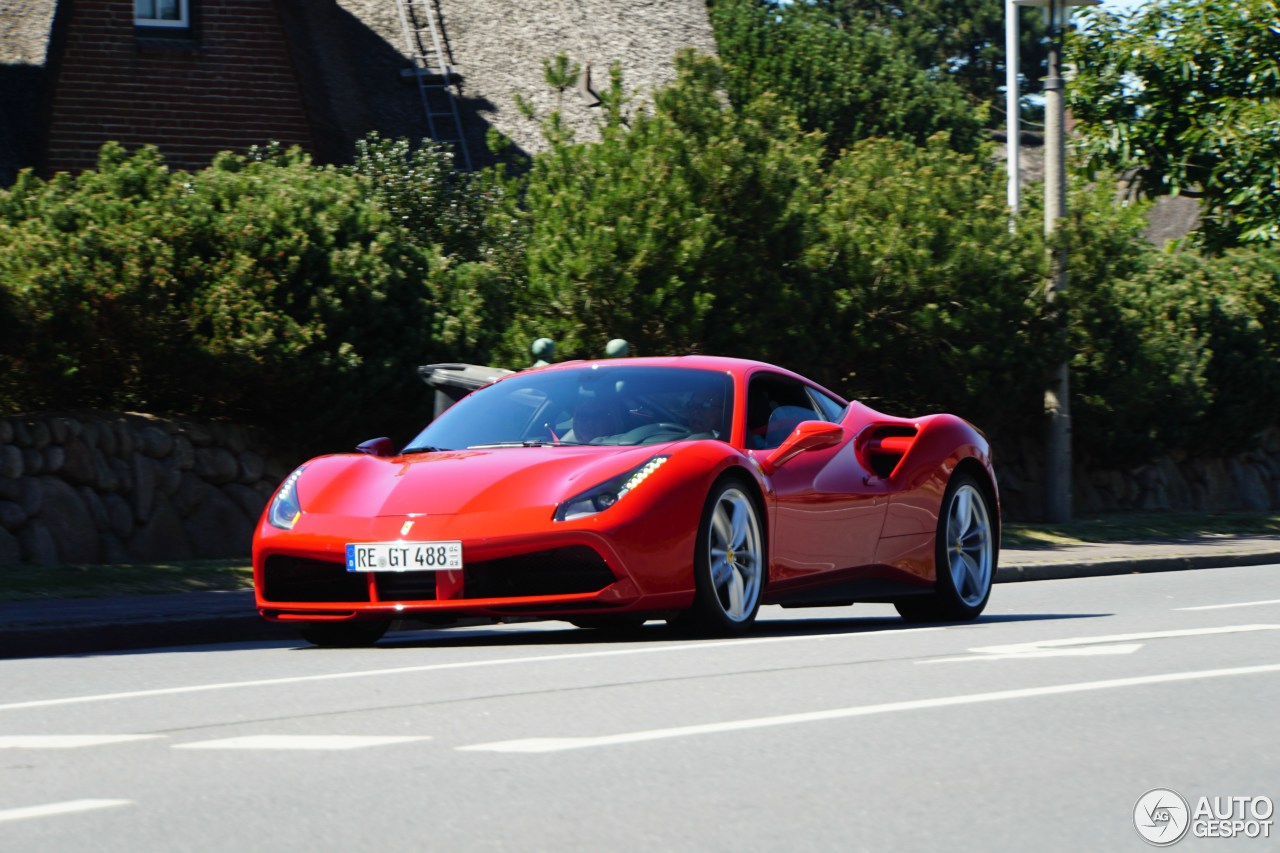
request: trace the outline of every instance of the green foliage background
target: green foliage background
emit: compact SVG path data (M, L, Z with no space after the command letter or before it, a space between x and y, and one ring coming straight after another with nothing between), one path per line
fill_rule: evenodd
M951 133L955 147L971 150L979 142L981 127L1004 127L1005 6L1002 0L815 0L787 3L770 0L713 0L709 5L719 53L731 68L729 88L734 99L751 98L766 91L774 93L799 116L803 127L823 129L834 152L854 140L876 135L922 142L941 129ZM1019 9L1021 93L1038 94L1045 55L1043 16L1037 8ZM1038 118L1039 108L1029 101L1022 110L1024 121Z
M820 4L798 3L782 6L750 0L720 0L711 7L711 18L728 71L725 82L730 98L743 105L766 93L776 96L807 130L821 130L833 154L859 139L879 136L922 143L939 130L951 133L954 146L967 151L976 148L982 123L959 85L918 65L909 45L857 14L840 16Z
M1088 165L1102 173L1129 172L1135 189L1149 196L1184 194L1202 199L1206 221L1196 236L1207 248L1218 249L1243 244L1280 243L1280 70L1280 4L1273 0L1154 0L1124 15L1093 9L1070 45L1080 70L1068 90L1074 116L1080 120Z
M259 150L244 156L225 154L200 173L171 172L152 148L129 153L110 143L104 147L96 170L42 181L25 172L0 198L0 275L4 283L4 324L10 328L1 351L0 396L7 410L100 408L247 420L265 425L303 447L319 446L366 428L371 418L406 431L419 419L400 404L405 360L431 360L451 341L445 327L467 315L466 299L454 299L459 272L442 262L436 246L411 239L387 206L372 201L368 177L313 165L297 151Z
M718 353L774 361L813 376L836 392L899 414L951 410L981 425L1000 446L1038 436L1046 367L1071 357L1076 445L1080 460L1135 465L1163 451L1222 452L1247 447L1259 429L1280 421L1280 257L1271 248L1161 251L1142 240L1145 206L1121 203L1109 183L1075 181L1064 240L1070 254L1069 339L1053 336L1042 296L1046 257L1035 190L1020 221L1009 223L1003 173L983 139L976 91L922 63L926 41L875 28L872 3L833 3L786 9L756 0L717 0L712 9L725 60L682 54L677 79L642 108L627 103L616 68L592 139L575 139L556 114L543 117L548 147L516 175L500 167L460 174L446 149L369 136L350 167L318 167L301 153L272 147L225 155L197 173L169 169L155 150L104 146L97 169L43 180L27 172L0 194L0 410L103 408L247 421L268 428L303 452L340 449L380 433L406 440L430 413L430 396L414 371L423 362L464 361L524 367L534 338L552 336L560 358L597 356L614 336L628 339L635 354ZM549 84L570 86L574 66L567 57L548 65Z

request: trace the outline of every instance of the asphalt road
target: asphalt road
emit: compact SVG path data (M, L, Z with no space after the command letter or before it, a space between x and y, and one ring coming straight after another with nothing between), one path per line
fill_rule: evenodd
M371 650L317 650L284 640L86 656L0 660L0 851L839 850L1137 851L1150 849L1135 829L1134 805L1150 788L1171 788L1196 808L1199 798L1280 798L1280 565L1002 584L982 621L964 626L909 627L882 606L812 610L765 609L755 634L731 641L690 641L651 625L633 639L616 642L553 622L398 635ZM1277 850L1274 822L1270 838L1184 838L1175 850Z

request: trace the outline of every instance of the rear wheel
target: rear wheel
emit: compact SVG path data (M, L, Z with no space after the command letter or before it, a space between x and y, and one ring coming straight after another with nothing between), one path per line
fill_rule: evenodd
M356 620L337 622L312 622L299 625L297 630L303 639L315 646L331 648L343 648L366 647L375 644L387 631L391 622L387 620Z
M989 501L979 482L971 474L961 473L952 477L943 496L935 546L936 583L934 593L899 600L895 605L902 617L915 621L961 621L974 619L983 611L989 598L997 562L998 544Z
M766 554L759 512L752 497L737 479L720 482L712 491L703 510L698 532L694 565L696 593L693 607L679 619L700 633L721 635L741 633L749 627L757 615L766 569Z

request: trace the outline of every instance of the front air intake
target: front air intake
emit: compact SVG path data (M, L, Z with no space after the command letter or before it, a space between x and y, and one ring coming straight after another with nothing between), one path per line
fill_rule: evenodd
M616 581L614 574L595 550L585 546L571 546L470 564L464 568L463 597L467 599L512 598L591 593L600 591Z
M263 570L262 598L271 602L366 602L370 601L367 575L346 572L344 564L285 555L276 555L266 558Z

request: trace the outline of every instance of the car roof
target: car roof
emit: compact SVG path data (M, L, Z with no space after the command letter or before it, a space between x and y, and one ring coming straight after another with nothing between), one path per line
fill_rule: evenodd
M595 359L560 362L541 367L530 368L512 375L549 371L579 369L596 365L603 367L633 366L638 367L675 367L728 373L744 381L747 375L756 371L768 371L791 377L814 387L836 399L848 403L847 399L833 392L811 379L786 368L762 361L723 356L691 354L676 356L651 356Z
M576 369L598 365L603 366L674 367L729 372L739 375L743 375L757 369L765 369L804 378L792 371L765 362L731 357L706 355L683 355L679 356L653 356L597 359L561 362L535 369L541 371L549 371L563 369Z

